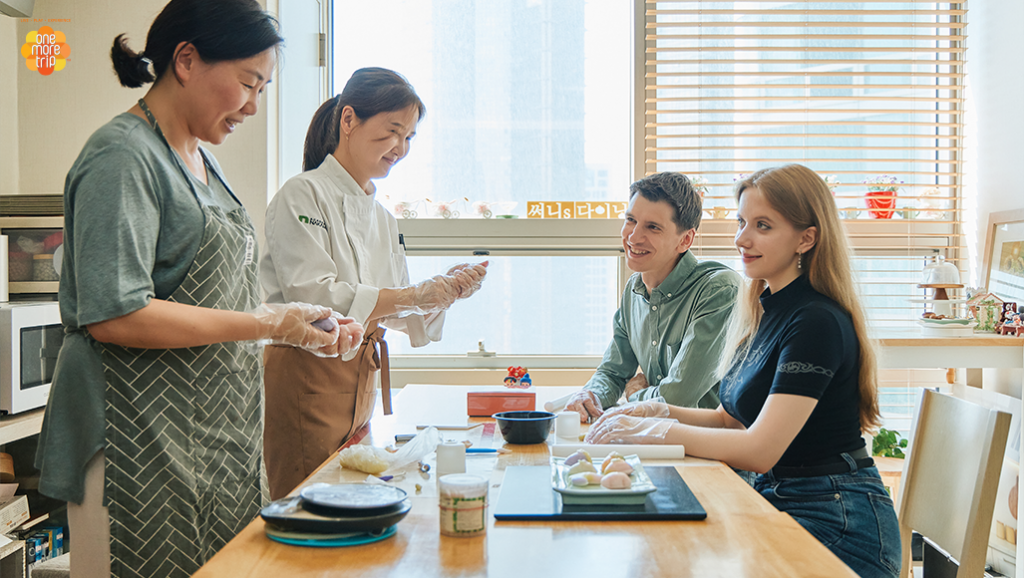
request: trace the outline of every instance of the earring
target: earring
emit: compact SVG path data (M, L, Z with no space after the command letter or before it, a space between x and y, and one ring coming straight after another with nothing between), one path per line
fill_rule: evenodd
M798 253L798 259L797 266L798 270L801 269L802 269L802 254L800 253Z

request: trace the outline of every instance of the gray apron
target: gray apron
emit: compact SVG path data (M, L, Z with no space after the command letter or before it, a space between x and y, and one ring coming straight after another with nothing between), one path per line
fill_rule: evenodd
M222 343L207 346L166 350L129 348L102 344L106 382L105 505L109 508L112 576L164 577L190 576L257 515L267 493L261 455L262 413L261 360L259 354L246 351L239 343ZM186 278L167 301L224 310L249 311L260 304L253 227L243 207L229 211L202 203L182 162L168 145L169 153L175 159L200 204L205 220L202 240ZM164 137L144 102L139 101L154 129Z

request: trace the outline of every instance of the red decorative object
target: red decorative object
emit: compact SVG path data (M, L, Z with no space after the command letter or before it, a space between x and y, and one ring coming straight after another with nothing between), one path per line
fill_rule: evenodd
M865 194L870 217L877 219L891 219L896 205L896 191L869 191Z
M523 389L527 389L532 385L532 381L529 376L528 369L520 366L510 366L508 369L508 374L504 379L504 385L509 388Z

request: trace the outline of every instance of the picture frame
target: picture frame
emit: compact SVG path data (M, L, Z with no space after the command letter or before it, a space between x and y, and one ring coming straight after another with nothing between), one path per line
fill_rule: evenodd
M1024 208L990 213L986 235L982 279L982 285L991 293L1006 301L1024 304Z

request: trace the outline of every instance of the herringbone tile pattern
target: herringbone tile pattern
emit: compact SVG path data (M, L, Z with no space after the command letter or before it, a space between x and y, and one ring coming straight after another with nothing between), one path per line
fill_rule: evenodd
M256 515L264 500L266 484L262 482L262 371L259 357L234 342L186 349L148 350L105 345L103 357L106 378L107 455L105 504L111 509L111 568L113 576L150 577L190 576ZM244 264L245 229L235 213L210 220L209 215L204 238L188 276L169 300L211 308L249 310L259 304L254 263Z

